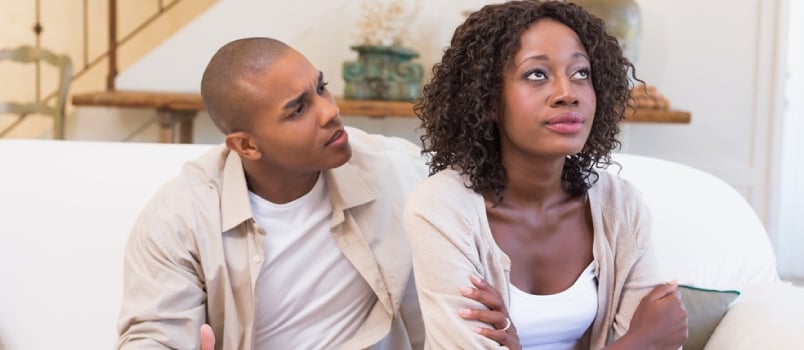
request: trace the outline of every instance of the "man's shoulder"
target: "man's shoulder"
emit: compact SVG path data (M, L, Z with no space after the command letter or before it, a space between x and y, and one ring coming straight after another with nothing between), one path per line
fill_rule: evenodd
M396 155L409 158L421 158L421 149L411 142L405 139L398 137L375 134L371 134L359 129L352 127L346 127L353 153L355 153L359 156L384 155Z
M186 162L179 173L160 186L145 209L161 213L162 215L191 214L201 209L207 210L209 206L219 202L222 179L223 169L228 152L224 146L216 146L197 158Z
M380 172L384 176L393 176L397 174L406 177L412 176L420 180L426 176L427 169L425 159L421 154L421 149L409 141L401 138L367 133L359 129L347 127L353 157L347 162L361 171L375 173Z

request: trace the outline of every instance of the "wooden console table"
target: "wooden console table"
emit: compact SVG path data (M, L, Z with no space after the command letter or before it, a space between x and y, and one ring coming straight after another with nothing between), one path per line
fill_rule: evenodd
M148 91L103 91L105 92L82 93L73 95L72 102L74 106L93 106L112 107L145 108L156 110L157 118L160 128L160 142L167 143L192 143L193 121L198 112L205 109L203 102L199 94L193 93L179 93ZM340 110L341 115L379 117L398 117L415 118L412 102L396 101L353 100L338 98L336 102ZM628 112L625 122L688 124L691 119L691 114L685 111L657 109L640 109L635 112Z
M176 93L145 91L103 91L105 92L82 93L73 95L72 102L74 106L88 106L142 108L155 109L160 129L159 141L163 143L192 143L193 122L198 112L205 109L200 94L190 93Z

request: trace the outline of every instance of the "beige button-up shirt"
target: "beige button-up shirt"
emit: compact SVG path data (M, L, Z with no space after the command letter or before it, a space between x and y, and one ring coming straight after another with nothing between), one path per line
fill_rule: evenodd
M249 202L247 186L240 157L221 145L186 165L180 175L163 186L143 211L132 232L126 247L124 265L124 298L118 325L120 349L197 349L199 345L199 326L208 322L215 332L217 349L252 349L254 336L254 290L258 278L271 278L260 274L264 253L262 241L266 234L255 222ZM331 233L341 251L371 287L377 298L364 323L342 349L420 349L424 340L424 332L412 277L409 245L404 235L402 215L406 199L413 187L428 174L418 148L402 139L367 134L359 130L347 128L353 151L350 161L340 167L324 172L332 205ZM309 263L314 264L316 257L311 255Z

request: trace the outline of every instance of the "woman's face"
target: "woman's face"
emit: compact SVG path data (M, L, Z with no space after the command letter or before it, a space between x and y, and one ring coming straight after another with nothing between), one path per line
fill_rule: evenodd
M531 25L521 36L521 48L503 70L503 86L501 100L502 117L499 123L501 138L502 154L504 158L518 155L526 159L562 157L580 153L590 133L596 106L596 98L592 83L592 73L588 54L576 33L564 24L552 19L541 19Z

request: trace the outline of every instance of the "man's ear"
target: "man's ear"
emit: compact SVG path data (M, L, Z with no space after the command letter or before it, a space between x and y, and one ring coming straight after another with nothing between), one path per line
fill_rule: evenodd
M260 159L262 155L253 138L251 135L245 132L232 132L234 133L226 134L225 143L228 149L237 153L245 159L254 160Z

